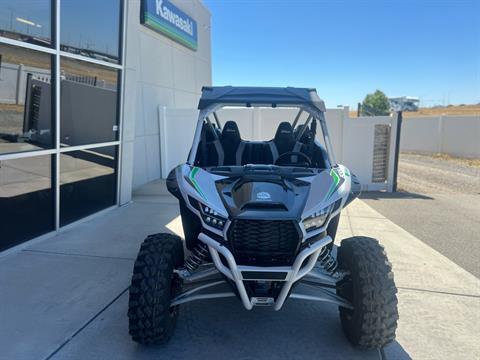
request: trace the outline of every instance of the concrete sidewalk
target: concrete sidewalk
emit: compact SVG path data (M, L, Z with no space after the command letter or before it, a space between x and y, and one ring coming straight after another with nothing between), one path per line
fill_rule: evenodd
M284 359L472 359L480 357L480 281L360 201L355 201L342 215L337 239L357 235L377 237L385 246L393 264L399 295L400 322L396 341L381 352L364 352L353 349L343 336L336 306L290 300L280 313L267 308L257 308L250 312L244 310L237 299L214 300L183 305L174 339L167 345L159 347L143 347L132 342L128 335L126 315L130 274L139 245L147 234L168 230L178 232L180 228L176 200L167 195L161 182L148 185L136 194L134 202L70 229L55 237L31 244L22 250L0 257L0 359L146 359L157 358L180 359L246 359L261 358Z

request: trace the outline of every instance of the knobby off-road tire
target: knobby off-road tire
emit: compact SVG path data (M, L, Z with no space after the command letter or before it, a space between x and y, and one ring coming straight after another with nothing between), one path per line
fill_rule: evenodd
M181 239L174 235L162 233L148 236L142 244L136 260L134 266L129 295L129 306L128 310L129 326L129 332L133 340L142 344L159 344L167 342L173 333L178 315L178 306L170 307L171 298L180 291L181 282L173 271L175 267L183 266L183 247Z
M337 259L339 268L347 271L351 274L345 278L345 283L337 288L337 294L349 300L354 306L353 310L339 307L341 321L343 329L350 342L360 348L367 349L373 349L380 348L394 340L398 317L397 302L397 289L394 282L392 268L384 249L375 239L364 237L352 237L342 241L341 245L338 249Z

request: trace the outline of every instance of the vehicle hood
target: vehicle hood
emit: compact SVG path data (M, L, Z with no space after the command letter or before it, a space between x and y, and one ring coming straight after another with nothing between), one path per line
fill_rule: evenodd
M319 209L317 207L327 206L338 198L334 195L340 184L341 178L335 173L325 170L314 176L300 178L282 177L267 179L246 177L222 179L216 182L218 192L231 218L260 219L290 219L298 221L302 219L305 214Z
M291 180L283 178L268 180L258 180L243 177L235 179L228 179L217 181L217 189L228 212L232 218L273 219L299 219L302 212L309 193L309 183L295 179Z
M183 189L186 196L185 201L190 196L209 206L219 213L230 218L278 220L290 219L300 221L313 212L321 209L340 199L350 190L345 185L344 173L339 169L327 169L309 176L297 177L291 176L267 175L263 174L258 176L220 176L196 167L183 167L181 179L185 182Z

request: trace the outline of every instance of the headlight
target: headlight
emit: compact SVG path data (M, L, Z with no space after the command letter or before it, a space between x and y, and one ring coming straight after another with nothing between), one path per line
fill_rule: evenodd
M199 204L200 210L202 218L205 224L211 226L220 230L223 230L224 227L227 219L226 219L209 207L200 203Z
M303 224L307 232L315 230L322 227L325 223L332 209L333 205L329 205L329 206L321 210L316 212L307 218L303 220Z

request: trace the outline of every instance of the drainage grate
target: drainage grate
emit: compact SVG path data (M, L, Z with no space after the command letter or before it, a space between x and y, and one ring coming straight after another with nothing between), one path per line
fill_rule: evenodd
M388 162L390 142L390 125L386 124L376 124L374 130L374 146L373 150L372 183L379 183L387 181L388 171Z

